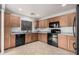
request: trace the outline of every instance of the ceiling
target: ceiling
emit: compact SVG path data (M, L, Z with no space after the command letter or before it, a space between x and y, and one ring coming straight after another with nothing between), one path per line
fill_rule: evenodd
M37 18L41 18L49 16L53 14L55 14L63 12L76 8L76 5L74 4L67 4L66 6L62 6L62 4L6 4L6 10L7 10L14 13L26 16Z

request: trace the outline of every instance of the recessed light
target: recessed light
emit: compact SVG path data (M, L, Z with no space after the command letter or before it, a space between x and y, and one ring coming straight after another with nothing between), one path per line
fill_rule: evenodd
M20 11L22 11L22 8L17 9Z
M67 5L68 4L62 4L63 7Z

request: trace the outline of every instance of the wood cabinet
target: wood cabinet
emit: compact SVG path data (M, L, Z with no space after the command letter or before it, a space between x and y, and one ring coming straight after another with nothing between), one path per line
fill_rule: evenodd
M73 45L76 40L75 40L74 36L69 36L67 37L68 41L68 50L73 51L71 52L75 52Z
M10 27L10 13L5 13L4 16L4 26L6 27Z
M75 13L70 13L72 14L68 14L61 16L60 17L60 26L63 27L68 27L66 26L70 27L68 26L73 26L74 16L75 18Z
M46 28L50 25L48 25L48 20L39 20L39 25L38 23L39 26L37 27L42 28Z
M25 37L25 43L29 43L32 42L32 33L28 33L30 34L26 34Z
M59 35L58 38L58 47L65 49L68 49L68 45L67 38L65 35Z
M38 40L38 36L37 33L29 33L25 35L25 43L30 43Z
M63 35L59 35L58 38L58 47L65 49L70 51L75 52L74 48L73 47L74 42L76 41L74 37L74 36Z
M48 38L47 37L47 33L39 33L38 35L38 39L39 41L47 43Z
M20 27L20 17L13 15L12 15L9 13L5 13L4 16L5 14L4 19L4 47L5 49L10 48L15 46L15 35L11 35L11 28L14 27Z
M38 34L36 33L32 33L32 42L39 40L38 39Z
M60 18L59 16L57 17L51 18L49 19L49 23L52 22L59 22Z
M10 36L10 47L15 47L15 41L16 37L15 36L17 35L13 34L11 35Z
M4 33L5 31L4 36L4 47L5 49L10 48L10 34L11 30L8 26L7 29L5 26L5 30Z
M10 23L11 27L20 27L20 17L14 15L10 15Z
M12 15L9 13L5 13L4 20L5 20L4 23L5 27L20 27L20 17L13 15Z
M34 28L38 28L39 26L39 21L33 21L32 25Z

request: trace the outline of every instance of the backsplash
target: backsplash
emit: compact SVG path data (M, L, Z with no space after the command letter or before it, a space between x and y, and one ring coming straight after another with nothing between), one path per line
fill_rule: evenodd
M11 31L14 32L22 31L21 30L21 28L19 27L12 27Z
M73 27L61 27L61 33L71 33L72 35L73 31Z

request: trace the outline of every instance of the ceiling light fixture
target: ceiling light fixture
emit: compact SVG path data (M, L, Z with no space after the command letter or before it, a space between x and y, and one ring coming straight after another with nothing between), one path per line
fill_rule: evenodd
M17 9L20 11L22 11L22 8Z
M68 4L62 4L63 7L67 5Z

